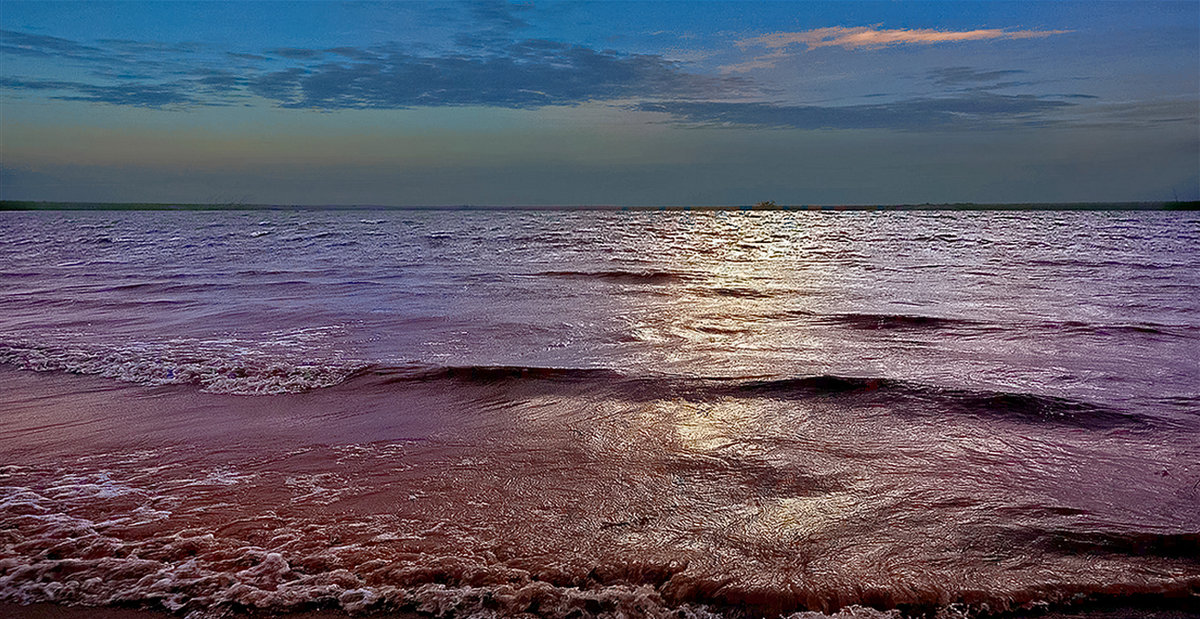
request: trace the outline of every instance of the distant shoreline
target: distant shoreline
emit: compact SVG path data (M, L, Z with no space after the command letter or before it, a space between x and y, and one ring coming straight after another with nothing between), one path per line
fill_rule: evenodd
M773 205L697 206L619 206L597 205L507 206L464 205L434 206L340 205L203 204L165 203L105 203L2 200L0 204L0 211L321 211L355 211L359 210L382 211L403 211L420 210L443 211L726 211L1002 211L1143 211L1200 210L1200 201L1158 202L1089 202L1067 203L968 203L865 205Z

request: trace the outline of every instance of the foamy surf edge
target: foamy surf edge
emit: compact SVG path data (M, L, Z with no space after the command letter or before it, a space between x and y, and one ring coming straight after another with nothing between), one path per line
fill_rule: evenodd
M224 350L209 350L181 354L166 346L139 346L98 351L66 346L38 345L20 341L12 342L0 341L0 363L23 370L93 375L146 386L177 385L195 385L203 392L240 395L271 395L303 392L338 385L367 365L351 361L327 363L290 363L262 354Z

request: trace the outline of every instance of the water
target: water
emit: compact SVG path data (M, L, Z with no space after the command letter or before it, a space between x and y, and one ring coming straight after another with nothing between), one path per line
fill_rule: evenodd
M406 610L441 616L766 616L809 611L850 614L1032 612L1049 607L1188 606L1200 590L1200 215L1162 212L582 212L257 211L0 213L0 602L134 606L213 616L232 610Z

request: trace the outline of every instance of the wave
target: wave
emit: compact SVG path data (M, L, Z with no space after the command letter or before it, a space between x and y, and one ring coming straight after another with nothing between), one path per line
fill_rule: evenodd
M1092 270L1132 269L1153 271L1175 269L1188 266L1184 263L1170 262L1162 263L1139 261L1097 260L1074 258L1057 258L1053 259L1028 259L1028 264L1035 267L1068 267Z
M1027 422L1042 422L1100 428L1145 424L1146 420L1137 414L1079 400L1030 393L949 388L887 378L826 375L775 378L753 377L705 377L670 375L630 375L603 368L560 368L515 366L407 367L366 366L347 379L383 385L412 382L447 381L499 386L520 384L531 388L557 392L573 389L607 397L639 401L665 399L701 401L723 398L761 398L784 399L841 398L846 404L885 404L890 411L908 415L962 414Z
M919 415L963 414L989 418L1003 418L1026 422L1044 422L1102 428L1145 423L1145 419L1136 414L1078 400L1030 393L949 388L885 378L869 378L823 375L808 377L744 381L731 386L730 392L782 398L807 398L817 396L851 396L875 404L882 403L900 414Z
M1040 324L1044 329L1094 335L1108 335L1145 334L1178 337L1188 337L1188 331L1194 331L1195 327L1188 325L1172 325L1153 323L1127 324L1112 324L1094 323L1079 321L1063 321L1061 322L1049 322Z
M654 271L607 270L603 271L547 271L534 274L538 277L545 277L571 279L598 280L634 284L666 284L682 281L687 278L684 274L670 271Z
M362 364L347 363L343 364L331 363L318 364L290 363L252 353L240 354L223 345L219 350L195 351L185 354L169 350L119 349L92 351L75 348L0 342L0 363L31 371L52 371L99 376L148 386L171 385L194 385L206 392L245 395L270 395L301 392L333 386L343 382L361 368Z
M1077 334L1107 336L1138 335L1152 335L1176 337L1188 337L1196 328L1188 325L1175 325L1152 323L1118 324L1098 323L1074 320L1021 323L988 322L972 319L931 316L927 315L853 312L829 314L819 314L802 311L793 311L788 316L808 318L819 323L859 330L900 330L907 331L957 329L976 331L991 331L1003 329L1022 330L1033 329Z
M803 310L795 310L780 316L784 318L799 318L812 320L818 323L859 330L902 330L907 331L957 329L969 330L974 332L1004 330L1025 331L1031 329L1064 333L1105 336L1142 335L1152 335L1174 337L1189 337L1196 327L1189 325L1150 323L1115 324L1070 320L1017 323L991 322L974 319L897 313L863 313L855 312L820 314Z
M773 295L769 292L748 287L730 286L709 288L704 290L707 294L714 296L738 298L768 298Z
M531 390L554 392L589 392L592 396L637 401L668 399L703 401L724 398L759 398L784 399L839 398L847 404L883 405L899 414L916 415L961 414L1028 422L1046 422L1099 428L1146 423L1140 415L1079 400L1031 393L950 388L889 378L824 375L793 377L713 377L655 374L634 375L607 368L488 366L381 365L350 361L291 363L258 354L237 354L228 347L185 355L162 350L128 349L97 351L0 342L0 363L26 370L96 375L144 385L195 385L205 392L247 395L274 395L341 386L348 389L394 389L403 384L445 382L500 387L522 386Z
M897 314L855 313L841 313L821 316L818 320L855 329L872 330L918 329L940 329L967 326L974 326L982 324L976 321L958 318L949 318L920 315Z
M518 366L376 366L363 367L354 373L354 377L375 377L386 383L449 380L466 381L480 383L494 383L518 380L549 381L565 382L569 383L600 380L623 380L623 376L615 371L597 368L565 368Z

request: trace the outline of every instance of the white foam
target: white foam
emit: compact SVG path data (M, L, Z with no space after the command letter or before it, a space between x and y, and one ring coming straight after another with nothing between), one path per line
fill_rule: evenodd
M269 342L249 342L237 340L175 340L157 345L140 342L109 350L86 350L75 347L0 341L0 361L22 369L42 372L57 371L100 376L150 386L177 384L198 384L204 392L249 395L294 393L338 385L366 364L337 361L325 364L280 362L279 358L301 356L308 340L319 336L322 331L297 333L290 337L279 335Z
M794 613L780 619L900 619L904 616L897 610L882 611L877 609L855 605L851 605L841 609L835 613L829 614L812 611Z

